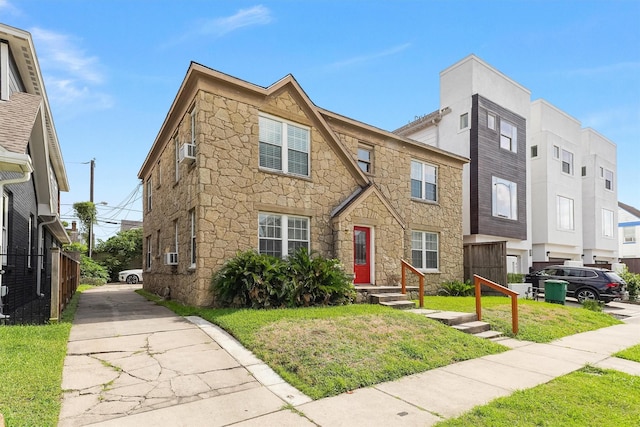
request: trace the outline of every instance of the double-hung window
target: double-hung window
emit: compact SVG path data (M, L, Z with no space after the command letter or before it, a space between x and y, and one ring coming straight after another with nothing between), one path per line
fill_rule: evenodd
M7 265L8 246L9 234L9 197L7 193L3 193L1 202L0 211L2 222L2 238L0 250L0 256L2 261L2 265Z
M604 179L605 185L605 189L609 190L613 190L613 171L607 169L601 168L602 176Z
M146 192L147 212L151 211L152 209L152 180L153 179L149 178L146 183Z
M411 197L431 201L437 201L437 167L419 161L411 160Z
M366 173L373 173L372 164L372 148L362 146L358 148L357 152L358 156L358 164L361 170Z
M558 228L562 230L575 230L574 219L574 200L572 199L561 196L557 196L557 214Z
M562 150L562 172L571 175L573 175L573 153L570 152L565 150Z
M614 237L614 212L610 210L602 208L602 228L604 237Z
M310 132L309 128L289 122L261 115L259 118L259 167L280 171L289 174L304 176L309 176L309 162Z
M282 257L292 253L301 248L309 249L309 219L305 217L267 213L260 213L258 226L259 248L259 253L271 255L282 258Z
M190 221L190 268L195 268L196 264L196 224L195 209L191 209L189 213Z
M495 177L492 177L492 215L496 217L517 220L517 184L507 180Z
M500 148L511 151L515 153L517 152L517 127L513 124L501 118L500 123Z
M412 263L415 268L435 270L438 269L438 254L439 250L438 239L438 234L432 232L412 231Z
M152 240L151 236L147 236L146 239L146 250L147 248L146 255L146 269L148 272L151 268L152 264Z
M636 243L636 227L635 227L628 226L623 228L623 242L626 243Z

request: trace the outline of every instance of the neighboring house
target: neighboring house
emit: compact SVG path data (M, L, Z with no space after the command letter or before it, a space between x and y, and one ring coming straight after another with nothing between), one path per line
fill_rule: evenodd
M422 117L395 131L399 135L420 141L427 145L439 147L470 159L470 163L464 166L463 215L464 244L472 244L506 241L507 271L525 273L531 264L531 229L530 178L528 174L527 137L527 125L530 109L530 91L473 55L470 55L440 73L440 109Z
M0 222L2 237L0 250L2 266L1 284L0 316L5 317L35 300L46 300L50 298L51 284L51 248L70 242L59 216L59 191L68 191L68 183L64 164L31 35L25 31L0 24L0 193L2 200L0 207Z
M583 226L583 251L585 264L613 264L618 262L618 226L617 171L617 149L615 144L591 128L584 128L582 132L582 164L581 168L583 204L582 208Z
M581 168L582 162L581 123L577 120L544 100L536 100L531 104L530 135L532 210L532 252L534 262L554 262L562 264L566 260L583 261L583 200Z
M625 258L633 258L640 259L640 210L629 205L619 202L618 205L618 213L619 257L621 258L621 262L625 263Z
M192 63L154 143L138 174L144 185L144 287L152 292L171 293L171 297L190 304L204 305L213 302L209 287L212 274L239 251L250 249L282 257L297 248L305 247L324 256L340 259L347 273L352 273L356 284L396 285L401 272L401 258L427 273L427 282L433 289L442 282L462 279L462 166L468 161L465 157L414 141L317 107L290 74L267 88L261 87L197 64Z

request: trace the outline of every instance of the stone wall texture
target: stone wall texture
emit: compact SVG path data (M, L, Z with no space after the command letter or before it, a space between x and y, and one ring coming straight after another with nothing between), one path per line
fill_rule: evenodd
M419 145L396 139L389 133L372 131L355 123L319 114L294 85L286 85L267 95L238 90L213 81L194 91L193 99L176 120L171 138L155 143L164 145L144 180L152 179L152 205L150 211L145 204L144 234L152 243L152 264L144 267L144 288L160 295L170 290L171 298L193 305L213 304L209 286L211 275L239 251L258 248L258 215L263 212L309 217L311 249L324 256L340 258L348 274L353 272L353 225L372 226L374 241L375 284L396 284L400 275L400 258L411 259L411 230L438 232L440 237L440 272L427 274L428 286L455 279L462 280L463 273L461 192L462 188L462 162L458 159ZM298 177L259 168L258 116L264 113L310 127L310 177ZM413 157L438 166L439 199L437 203L424 203L410 198L410 162ZM358 146L364 143L374 148L373 172L365 185L355 166ZM196 160L192 162L176 162L176 146L191 140L191 108L195 111ZM190 213L195 211L196 264L190 264L191 227ZM176 251L180 254L178 266L163 265L163 253ZM332 212L359 189L361 193L335 216ZM354 160L346 162L343 149Z

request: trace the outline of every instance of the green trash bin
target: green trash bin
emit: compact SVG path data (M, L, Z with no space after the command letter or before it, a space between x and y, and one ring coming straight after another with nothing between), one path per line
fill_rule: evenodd
M548 279L544 281L544 286L545 302L555 303L564 305L566 301L566 295L568 282L563 280Z

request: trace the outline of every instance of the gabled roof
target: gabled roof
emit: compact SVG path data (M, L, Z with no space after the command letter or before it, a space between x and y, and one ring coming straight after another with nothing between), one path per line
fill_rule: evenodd
M633 207L629 205L625 204L621 202L618 202L618 206L624 210L630 213L640 219L640 210Z
M138 178L143 179L148 173L160 154L164 144L169 140L171 133L190 104L201 82L213 83L232 87L236 90L250 93L261 98L265 98L288 88L298 97L301 102L300 107L318 124L317 130L322 133L329 144L343 161L345 165L360 186L366 186L370 180L358 166L355 160L328 124L318 108L310 99L292 75L287 75L268 87L261 87L194 62L192 62L158 134L138 174Z
M347 215L355 209L371 196L377 197L401 226L404 230L406 228L406 224L402 219L400 215L391 205L387 199L375 184L370 184L366 189L359 189L350 196L331 212L331 218L338 218L344 215Z
M42 98L41 96L20 92L16 92L11 95L9 102L0 102L0 145L8 151L21 154L26 153L32 130L35 123L38 112L42 105Z
M41 98L42 105L41 110L43 114L46 140L42 142L47 144L46 150L57 179L60 191L69 191L69 185L65 167L46 92L43 79L32 38L29 32L0 23L0 38L8 42L23 84L27 93ZM13 97L8 103L13 101Z

